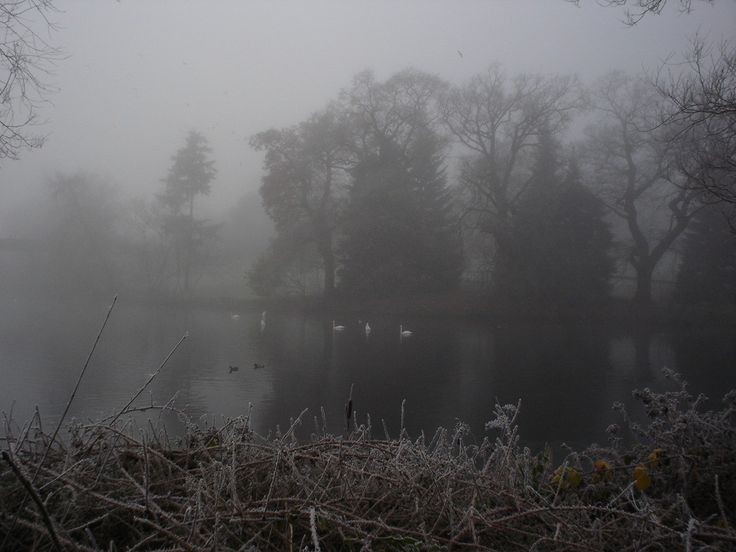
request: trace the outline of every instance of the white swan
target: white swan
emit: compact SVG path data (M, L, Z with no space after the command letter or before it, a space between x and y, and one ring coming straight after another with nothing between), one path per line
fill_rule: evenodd
M365 336L367 337L371 335L372 329L369 324L370 323L366 322L364 330L365 332Z
M232 314L231 315L231 319L235 321L240 319L240 315L236 313Z
M412 336L413 334L413 332L409 330L405 330L403 329L403 325L400 325L400 338L407 338Z
M332 323L332 327L333 331L337 332L341 332L345 330L345 326L341 325L337 325L335 324L335 320L333 320Z

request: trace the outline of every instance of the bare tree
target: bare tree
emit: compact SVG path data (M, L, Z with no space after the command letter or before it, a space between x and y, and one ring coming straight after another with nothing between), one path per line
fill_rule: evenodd
M637 23L646 16L650 14L660 14L668 3L668 0L597 0L601 5L615 7L632 6L632 10L627 8L626 13L626 21L629 25L633 25ZM692 10L693 0L675 0L679 5L680 12L688 13ZM583 0L567 0L577 5L581 4ZM699 0L700 2L713 3L715 0Z
M55 10L52 0L0 0L0 159L17 159L23 149L41 147L44 137L32 133L31 128L37 121L37 109L44 101L49 88L44 81L54 60L59 58L60 52L42 34L41 29L47 32L54 28L48 16Z
M736 204L736 47L723 43L715 53L702 41L696 38L685 60L686 71L682 71L682 64L678 63L674 72L671 65L661 68L654 80L654 85L668 103L662 118L663 124L677 129L676 139L679 145L678 168L688 176L688 183L706 194L709 200Z
M508 229L518 203L531 181L529 154L537 145L541 132L554 134L563 128L573 113L582 103L576 80L569 76L546 77L535 75L521 75L509 80L497 65L475 76L462 86L452 88L442 101L442 117L451 134L471 154L461 159L461 183L467 198L465 213L466 220L473 220L477 229L492 236L498 248L509 249Z
M637 304L648 305L652 300L652 278L655 268L685 229L701 205L700 192L688 184L688 176L680 171L675 162L677 149L670 127L657 126L657 118L661 109L661 98L645 79L631 77L619 72L614 72L599 80L594 93L594 105L601 117L597 124L588 129L586 149L600 197L610 211L625 222L631 238L628 261L636 272L636 290L634 299Z
M360 72L353 80L352 87L341 94L341 101L352 131L351 148L356 162L369 155L380 155L382 149L390 144L394 147L398 147L400 154L405 157L416 140L416 135L426 129L436 130L439 125L437 102L439 95L448 85L438 77L412 68L408 68L397 73L384 82L378 82L371 71Z
M60 293L99 292L108 293L119 285L117 264L120 242L119 226L120 220L120 205L115 188L102 177L81 171L69 174L58 173L49 181L50 207L48 214L40 224L46 226L49 264L45 271Z

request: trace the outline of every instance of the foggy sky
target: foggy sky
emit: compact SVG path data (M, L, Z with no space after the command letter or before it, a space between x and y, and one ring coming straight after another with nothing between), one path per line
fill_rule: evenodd
M218 171L211 197L202 201L204 210L214 214L260 184L261 156L248 147L248 137L264 129L293 125L334 98L359 70L373 69L380 80L409 65L458 83L498 61L508 72L575 73L587 82L614 68L632 72L656 68L668 55L684 52L696 32L714 42L733 37L736 26L736 1L720 0L712 6L698 2L692 15L679 15L674 0L663 15L647 17L633 28L623 24L623 9L602 8L593 0L584 0L581 8L561 0L409 1L185 1L99 0L60 2L52 42L62 48L65 55L46 82L59 88L39 115L48 122L37 129L49 137L42 150L23 153L19 161L4 160L0 168L0 216L40 190L54 172L84 169L109 177L130 195L148 196L159 189L174 152L183 145L187 130L200 129L210 141Z

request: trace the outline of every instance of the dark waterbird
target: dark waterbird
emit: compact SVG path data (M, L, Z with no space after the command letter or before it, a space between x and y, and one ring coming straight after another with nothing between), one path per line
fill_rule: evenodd
M239 370L239 367L237 366L229 365L228 370L229 368L229 373L232 373Z
M254 363L253 365L253 369L260 369L265 368L265 364Z

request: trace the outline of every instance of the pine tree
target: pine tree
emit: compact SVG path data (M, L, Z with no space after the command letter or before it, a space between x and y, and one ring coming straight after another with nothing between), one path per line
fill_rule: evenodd
M185 146L178 150L174 156L172 165L164 181L165 189L160 198L161 202L175 214L186 213L189 217L193 217L194 199L199 195L209 195L211 188L211 182L216 174L213 161L208 159L211 150L205 137L196 130L191 130L187 136Z
M343 255L342 287L351 293L389 296L418 292L436 292L448 290L457 284L462 265L462 252L443 166L442 144L438 136L428 128L420 128L409 146L403 149L389 139L383 140L378 151L365 156L352 171L353 180L342 251Z
M557 145L551 134L541 133L533 175L528 188L515 213L512 224L512 247L503 251L497 261L496 288L499 295L514 301L526 301L574 306L593 303L606 299L610 288L609 280L613 269L613 263L608 254L612 241L611 234L604 219L605 209L581 183L579 170L574 160L570 161L564 179L559 176Z
M173 157L173 163L167 175L163 180L165 187L163 193L159 196L159 200L166 210L164 228L171 242L176 264L177 288L184 293L189 293L191 273L197 250L208 240L213 238L216 232L216 227L194 217L194 206L195 198L200 195L209 195L211 188L211 183L215 176L214 162L208 158L211 150L205 137L197 131L193 130L187 136L185 145Z

